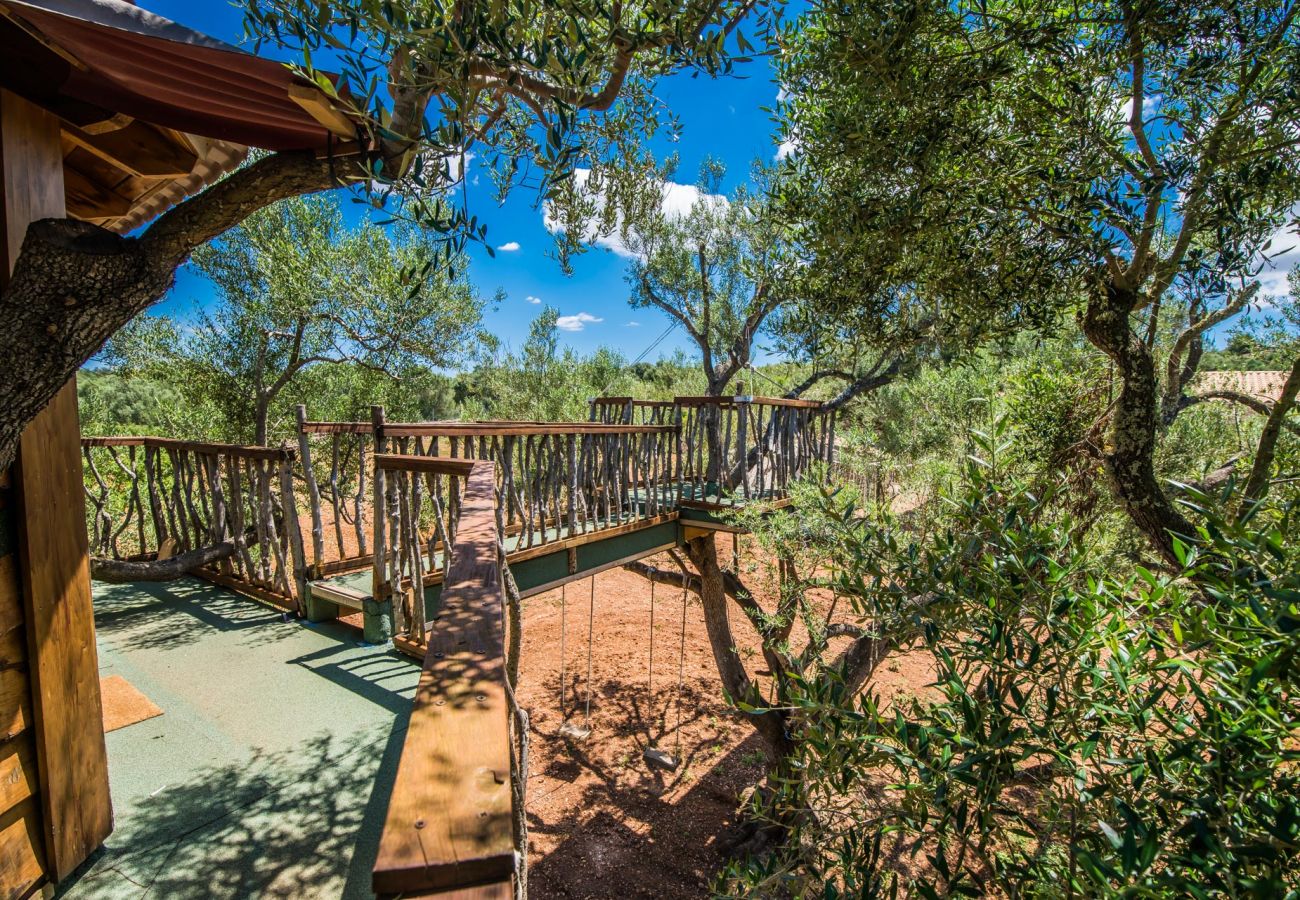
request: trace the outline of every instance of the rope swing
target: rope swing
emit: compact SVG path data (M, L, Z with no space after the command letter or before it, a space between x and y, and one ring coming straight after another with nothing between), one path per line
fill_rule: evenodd
M678 682L676 696L675 750L671 754L651 743L643 753L643 758L649 767L666 771L675 771L681 763L681 736L682 724L681 711L684 676L686 625L687 591L683 585ZM651 580L651 622L649 687L650 693L650 708L654 709L653 680L653 653L654 631L655 582Z
M569 721L564 711L564 692L566 665L564 660L565 634L565 618L566 598L564 585L561 585L561 654L562 660L561 683L561 709L563 720L558 733L562 737L572 741L583 741L591 735L590 723L592 660L594 629L594 611L595 579L594 574L591 579L591 586L587 656L587 676L585 690L585 708L583 725L579 725Z

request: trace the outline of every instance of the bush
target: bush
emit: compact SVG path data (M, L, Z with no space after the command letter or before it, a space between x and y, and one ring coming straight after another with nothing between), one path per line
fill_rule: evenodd
M1268 507L1233 523L1218 516L1219 502L1203 504L1202 546L1183 554L1183 570L1172 576L1142 569L1119 579L1073 538L1068 515L1000 466L1008 446L996 436L983 437L958 489L946 495L950 510L943 531L923 544L901 533L887 516L858 514L829 492L791 515L832 523L839 592L852 600L863 624L927 656L937 676L928 695L886 701L871 690L852 698L824 678L800 682L794 693L801 733L793 772L751 811L791 830L783 850L730 867L719 887L725 894L813 896L1006 896L1294 897L1300 886L1300 579L1293 507Z

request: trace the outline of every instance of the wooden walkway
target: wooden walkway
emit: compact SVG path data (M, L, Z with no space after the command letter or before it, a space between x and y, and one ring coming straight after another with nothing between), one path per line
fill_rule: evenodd
M739 397L679 397L670 402L605 397L592 402L591 421L583 423L475 422L389 423L377 406L369 422L315 422L299 407L297 447L253 448L142 438L88 438L83 441L93 554L121 559L151 559L229 541L236 552L199 574L249 596L313 620L359 619L368 642L387 641L424 663L374 874L375 892L386 895L506 896L514 870L510 752L503 646L503 574L507 569L523 597L680 545L687 529L735 530L726 514L745 504L784 505L792 482L830 469L834 451L834 414L811 401Z

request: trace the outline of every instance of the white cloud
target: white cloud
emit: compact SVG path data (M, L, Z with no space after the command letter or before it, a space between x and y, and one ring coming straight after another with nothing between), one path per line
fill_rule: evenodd
M1289 215L1290 221L1271 236L1271 244L1267 250L1268 260L1260 259L1262 268L1256 279L1261 285L1259 299L1263 299L1265 295L1282 296L1289 294L1287 276L1291 269L1300 263L1300 227L1295 220L1300 219L1300 203L1292 208Z
M517 252L520 248L520 244L516 241L510 241L496 247L496 250L500 252Z
M640 327L640 323L633 320L626 323L624 327L628 327L631 328L636 327Z
M702 193L696 186L667 181L661 187L661 208L666 215L677 218L685 217L698 202L719 204L725 207L729 202L724 195ZM621 219L611 234L599 234L596 222L589 223L583 235L584 242L612 251L618 255L632 259L640 257L621 239ZM550 204L543 204L543 223L549 232L555 233L564 229L564 225L552 215ZM579 168L574 171L574 183L579 190L585 190L591 174L591 170ZM597 205L604 202L597 196Z
M1142 117L1144 122L1150 118L1158 109L1162 98L1158 95L1144 97L1143 102ZM1119 106L1119 115L1124 122L1128 122L1132 109L1132 96Z
M556 321L556 327L563 331L574 332L584 331L586 324L604 322L603 318L594 316L586 312L580 312L576 315L562 316L558 317Z
M529 295L525 298L527 303L534 304L541 304L541 299L533 295Z
M454 194L463 182L462 164L467 168L475 157L473 152L443 154L425 156L423 163L423 176L427 185L441 187L447 194ZM370 180L370 189L377 194L393 190L392 186Z
M779 143L774 160L781 161L798 152L801 146L797 136L792 134L790 138ZM776 101L779 104L789 101L793 96L782 84L778 89Z

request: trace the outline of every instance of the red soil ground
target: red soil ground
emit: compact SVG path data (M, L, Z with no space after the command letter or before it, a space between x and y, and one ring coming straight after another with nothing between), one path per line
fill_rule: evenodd
M726 864L717 844L735 825L743 791L762 780L765 769L764 746L751 727L726 708L697 599L688 599L678 770L667 774L649 769L641 755L648 745L675 751L677 680L681 630L681 592L661 585L656 588L654 698L648 695L650 584L640 576L619 569L597 574L592 655L590 738L574 744L556 734L564 719L559 701L561 616L560 590L525 600L520 698L532 722L528 810L531 844L530 894L535 898L706 897L715 874ZM566 587L566 684L564 708L571 720L582 724L585 701L590 583L582 580ZM885 662L874 684L885 697L922 690L934 677L923 656L905 655ZM752 630L733 606L733 630L752 672L763 667ZM671 568L666 557L653 562Z

